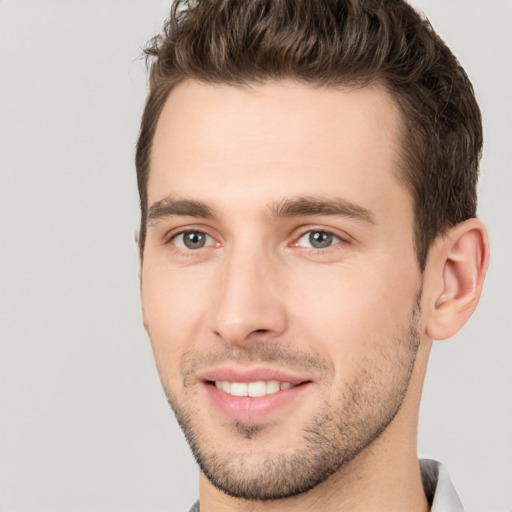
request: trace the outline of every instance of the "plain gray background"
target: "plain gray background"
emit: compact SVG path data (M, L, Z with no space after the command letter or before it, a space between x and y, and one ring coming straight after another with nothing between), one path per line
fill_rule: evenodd
M139 313L137 252L132 238L139 220L133 154L146 87L144 64L137 58L145 41L158 32L170 8L167 0L4 0L0 2L0 165L1 220L0 471L0 511L5 512L130 512L185 511L197 496L197 471L162 392ZM512 236L511 232L512 4L509 0L424 0L412 2L420 6L463 64L475 86L485 120L485 149L482 165L480 216L488 223L493 257L479 310L458 336L434 346L420 415L419 453L445 462L468 512L504 512L512 510Z

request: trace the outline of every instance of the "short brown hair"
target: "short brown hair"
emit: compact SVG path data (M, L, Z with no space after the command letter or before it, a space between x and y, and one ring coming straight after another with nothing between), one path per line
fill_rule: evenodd
M318 86L363 85L375 82L383 85L394 97L401 111L405 125L400 176L412 194L415 213L414 242L420 269L424 269L429 249L435 238L457 223L476 216L478 168L482 144L481 116L470 81L456 59L425 18L402 0L175 0L162 34L154 38L145 52L150 62L150 89L142 119L136 154L136 165L141 207L140 248L142 257L145 241L147 210L147 185L153 139L158 119L168 95L175 85L187 79L236 85L289 78Z

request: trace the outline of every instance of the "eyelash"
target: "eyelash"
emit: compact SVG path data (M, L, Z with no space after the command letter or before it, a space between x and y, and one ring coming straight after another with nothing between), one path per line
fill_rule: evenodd
M292 243L287 246L292 247L300 247L309 253L318 254L325 254L338 245L346 245L351 242L347 238L326 229L311 228L301 232L298 236L294 238ZM194 253L199 252L200 249L205 249L217 245L219 247L220 243L216 241L216 238L210 235L202 228L196 228L192 227L178 231L169 233L165 238L164 243L169 244L174 246L175 250L192 257ZM194 233L205 236L215 243L210 243L195 249L191 248L181 247L176 244L178 237ZM335 240L329 246L319 248L303 246L299 245L300 240L308 235L310 236L315 233L320 233L331 237Z
M315 228L310 228L299 235L291 245L294 247L301 247L309 253L316 254L327 254L331 250L335 250L337 245L345 245L349 243L347 237L344 237L327 229ZM325 247L321 247L303 246L299 245L300 241L305 237L309 235L310 239L312 234L320 234L325 235L333 239L329 245Z
M195 227L191 226L186 229L182 229L179 231L174 231L167 234L164 240L164 244L169 244L174 246L177 250L187 254L195 252L203 248L209 247L213 244L206 245L197 249L192 249L183 247L179 247L176 243L176 239L182 236L195 233L204 236L217 243L215 238L207 233L203 228Z

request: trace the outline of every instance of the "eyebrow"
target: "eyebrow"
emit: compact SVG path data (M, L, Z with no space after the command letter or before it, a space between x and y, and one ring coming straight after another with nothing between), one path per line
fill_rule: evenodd
M341 216L363 221L370 224L375 224L375 216L370 210L366 208L342 198L328 198L311 196L289 198L269 205L270 220L277 220L281 218L287 218L324 215L329 216ZM148 222L155 221L163 218L175 216L187 216L208 219L218 218L212 207L205 203L199 201L174 197L167 197L152 204L148 211Z
M171 197L167 197L152 204L148 211L148 222L172 216L188 216L209 219L215 218L216 216L211 208L206 204L198 201Z
M342 198L327 198L307 196L304 197L290 198L271 206L271 218L275 220L282 218L296 217L312 215L343 216L363 221L370 224L375 224L375 216L369 209Z

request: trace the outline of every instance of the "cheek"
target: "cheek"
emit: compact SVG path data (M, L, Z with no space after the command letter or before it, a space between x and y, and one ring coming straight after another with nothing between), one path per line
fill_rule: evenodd
M142 272L141 298L144 320L144 324L150 338L156 362L159 368L172 366L176 365L182 355L197 337L204 311L203 301L206 295L204 288L206 280L199 278L194 278L181 271L172 271L154 266L148 266Z
M332 357L347 362L357 358L376 344L382 347L393 342L397 334L409 322L419 286L418 275L412 267L409 271L399 268L390 261L375 262L371 264L346 267L335 267L320 269L317 275L311 275L306 279L302 277L296 280L293 315L301 331L305 332Z

